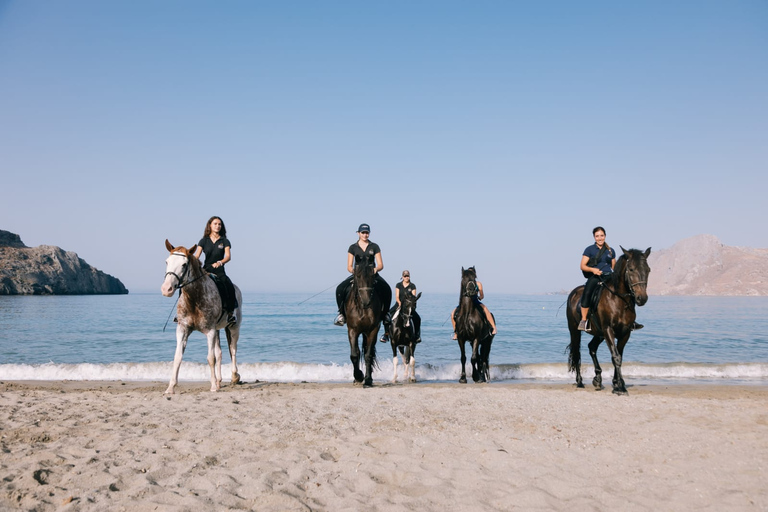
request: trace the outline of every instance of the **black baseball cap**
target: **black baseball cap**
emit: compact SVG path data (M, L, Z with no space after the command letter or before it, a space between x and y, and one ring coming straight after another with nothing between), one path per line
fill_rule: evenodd
M357 232L369 232L370 234L370 227L368 224L364 223L359 225Z

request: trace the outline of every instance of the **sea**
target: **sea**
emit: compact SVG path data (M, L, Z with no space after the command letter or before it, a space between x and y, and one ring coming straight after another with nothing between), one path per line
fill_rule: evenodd
M174 317L176 297L166 299L159 292L122 295L63 296L0 296L0 380L141 381L168 381L176 345ZM768 384L768 297L651 297L646 305L637 309L638 319L646 328L633 332L624 352L623 375L628 383L684 384L689 383ZM337 309L332 291L308 298L308 294L245 293L243 299L243 319L237 354L238 369L244 382L353 382L347 328L332 325ZM519 382L574 383L574 375L568 372L566 348L569 342L565 310L566 295L492 295L483 301L496 316L498 330L490 354L492 382ZM451 340L450 312L457 304L458 294L424 294L417 306L422 319L422 342L416 348L416 377L421 382L457 382L461 371L458 342ZM206 336L196 331L189 338L180 373L180 381L208 381ZM373 373L374 382L387 383L393 376L393 359L390 344L377 343L378 368ZM595 373L586 346L590 337L582 337L582 372L587 383ZM607 380L613 375L610 354L604 342L597 353ZM223 372L225 383L229 378L230 358L222 330ZM398 374L403 375L402 362Z

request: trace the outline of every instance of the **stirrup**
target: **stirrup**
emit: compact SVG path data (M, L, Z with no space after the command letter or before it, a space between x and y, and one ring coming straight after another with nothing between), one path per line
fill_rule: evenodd
M389 342L389 335L386 333L384 333L380 339L379 341L383 343Z
M343 326L344 325L346 320L344 315L340 313L336 318L334 321L334 325L341 326Z
M587 321L585 320L581 320L578 325L577 329L581 331L587 331Z

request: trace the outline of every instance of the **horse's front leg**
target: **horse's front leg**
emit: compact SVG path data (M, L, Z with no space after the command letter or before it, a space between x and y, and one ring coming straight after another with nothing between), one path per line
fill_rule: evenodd
M222 353L220 343L220 334L218 329L214 329L206 334L208 342L208 354L207 359L211 373L211 392L215 392L219 390L221 386L221 363Z
M393 377L391 383L395 384L397 380L398 364L398 360L397 347L395 343L396 335L393 331L390 341L391 346L393 355ZM406 379L407 377L407 368L406 371Z
M462 369L459 382L462 383L467 383L465 367L466 363L465 344L465 340L458 339L458 343L460 348L461 354L461 363Z
M363 385L365 387L373 387L372 374L372 369L376 355L376 349L377 337L379 329L377 324L375 329L370 330L368 333L364 334L363 347L364 345L365 371L365 375Z
M472 343L472 357L471 355L472 373L473 381L475 382L484 381L484 377L479 370L479 351L480 343L478 339L474 339Z
M622 357L617 347L617 339L614 332L610 327L605 330L605 339L612 356L612 360L614 367L613 388L613 394L628 394L621 373Z
M410 346L410 350L409 359L411 360L406 363L406 379L410 382L416 383L415 370L415 353L416 343L411 341ZM407 372L410 367L410 373Z
M239 338L240 324L238 323L233 326L226 328L226 334L231 361L231 385L237 385L240 381L240 376L238 370L236 361L237 345Z
M164 393L164 395L170 395L174 394L174 389L178 382L178 374L189 335L191 331L179 324L176 330L177 344L173 364L172 373L168 388Z
M350 346L350 357L353 367L354 384L359 384L363 382L364 378L359 366L360 358L360 352L358 340L359 334L348 328L348 335Z
M602 370L598 361L597 356L597 351L599 346L602 341L602 338L598 336L594 336L590 343L588 345L589 352L592 359L595 371L595 376L593 379L593 386L598 390L604 389L602 382L602 375L601 377Z

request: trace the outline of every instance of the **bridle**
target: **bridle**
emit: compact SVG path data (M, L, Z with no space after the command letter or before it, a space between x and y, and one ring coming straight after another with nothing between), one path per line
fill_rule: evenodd
M624 280L629 289L629 293L625 294L619 294L609 286L605 286L605 288L615 295L620 298L629 305L630 304L627 298L631 298L633 304L636 302L636 297L634 287L641 285L647 285L647 281L640 281L633 283L632 282L629 277L628 267L629 263L627 260L624 265Z
M471 280L467 282L463 295L466 297L475 297L478 293L478 287L475 279L471 279Z
M183 272L180 276L174 272L167 271L165 277L169 275L173 276L177 279L177 283L174 288L174 292L176 289L180 289L194 282L203 277L206 273L202 273L198 276L188 281L184 282L184 279L188 276L189 272L189 261L188 256L183 254L174 252L170 256L177 256L185 258L187 261L183 265Z

